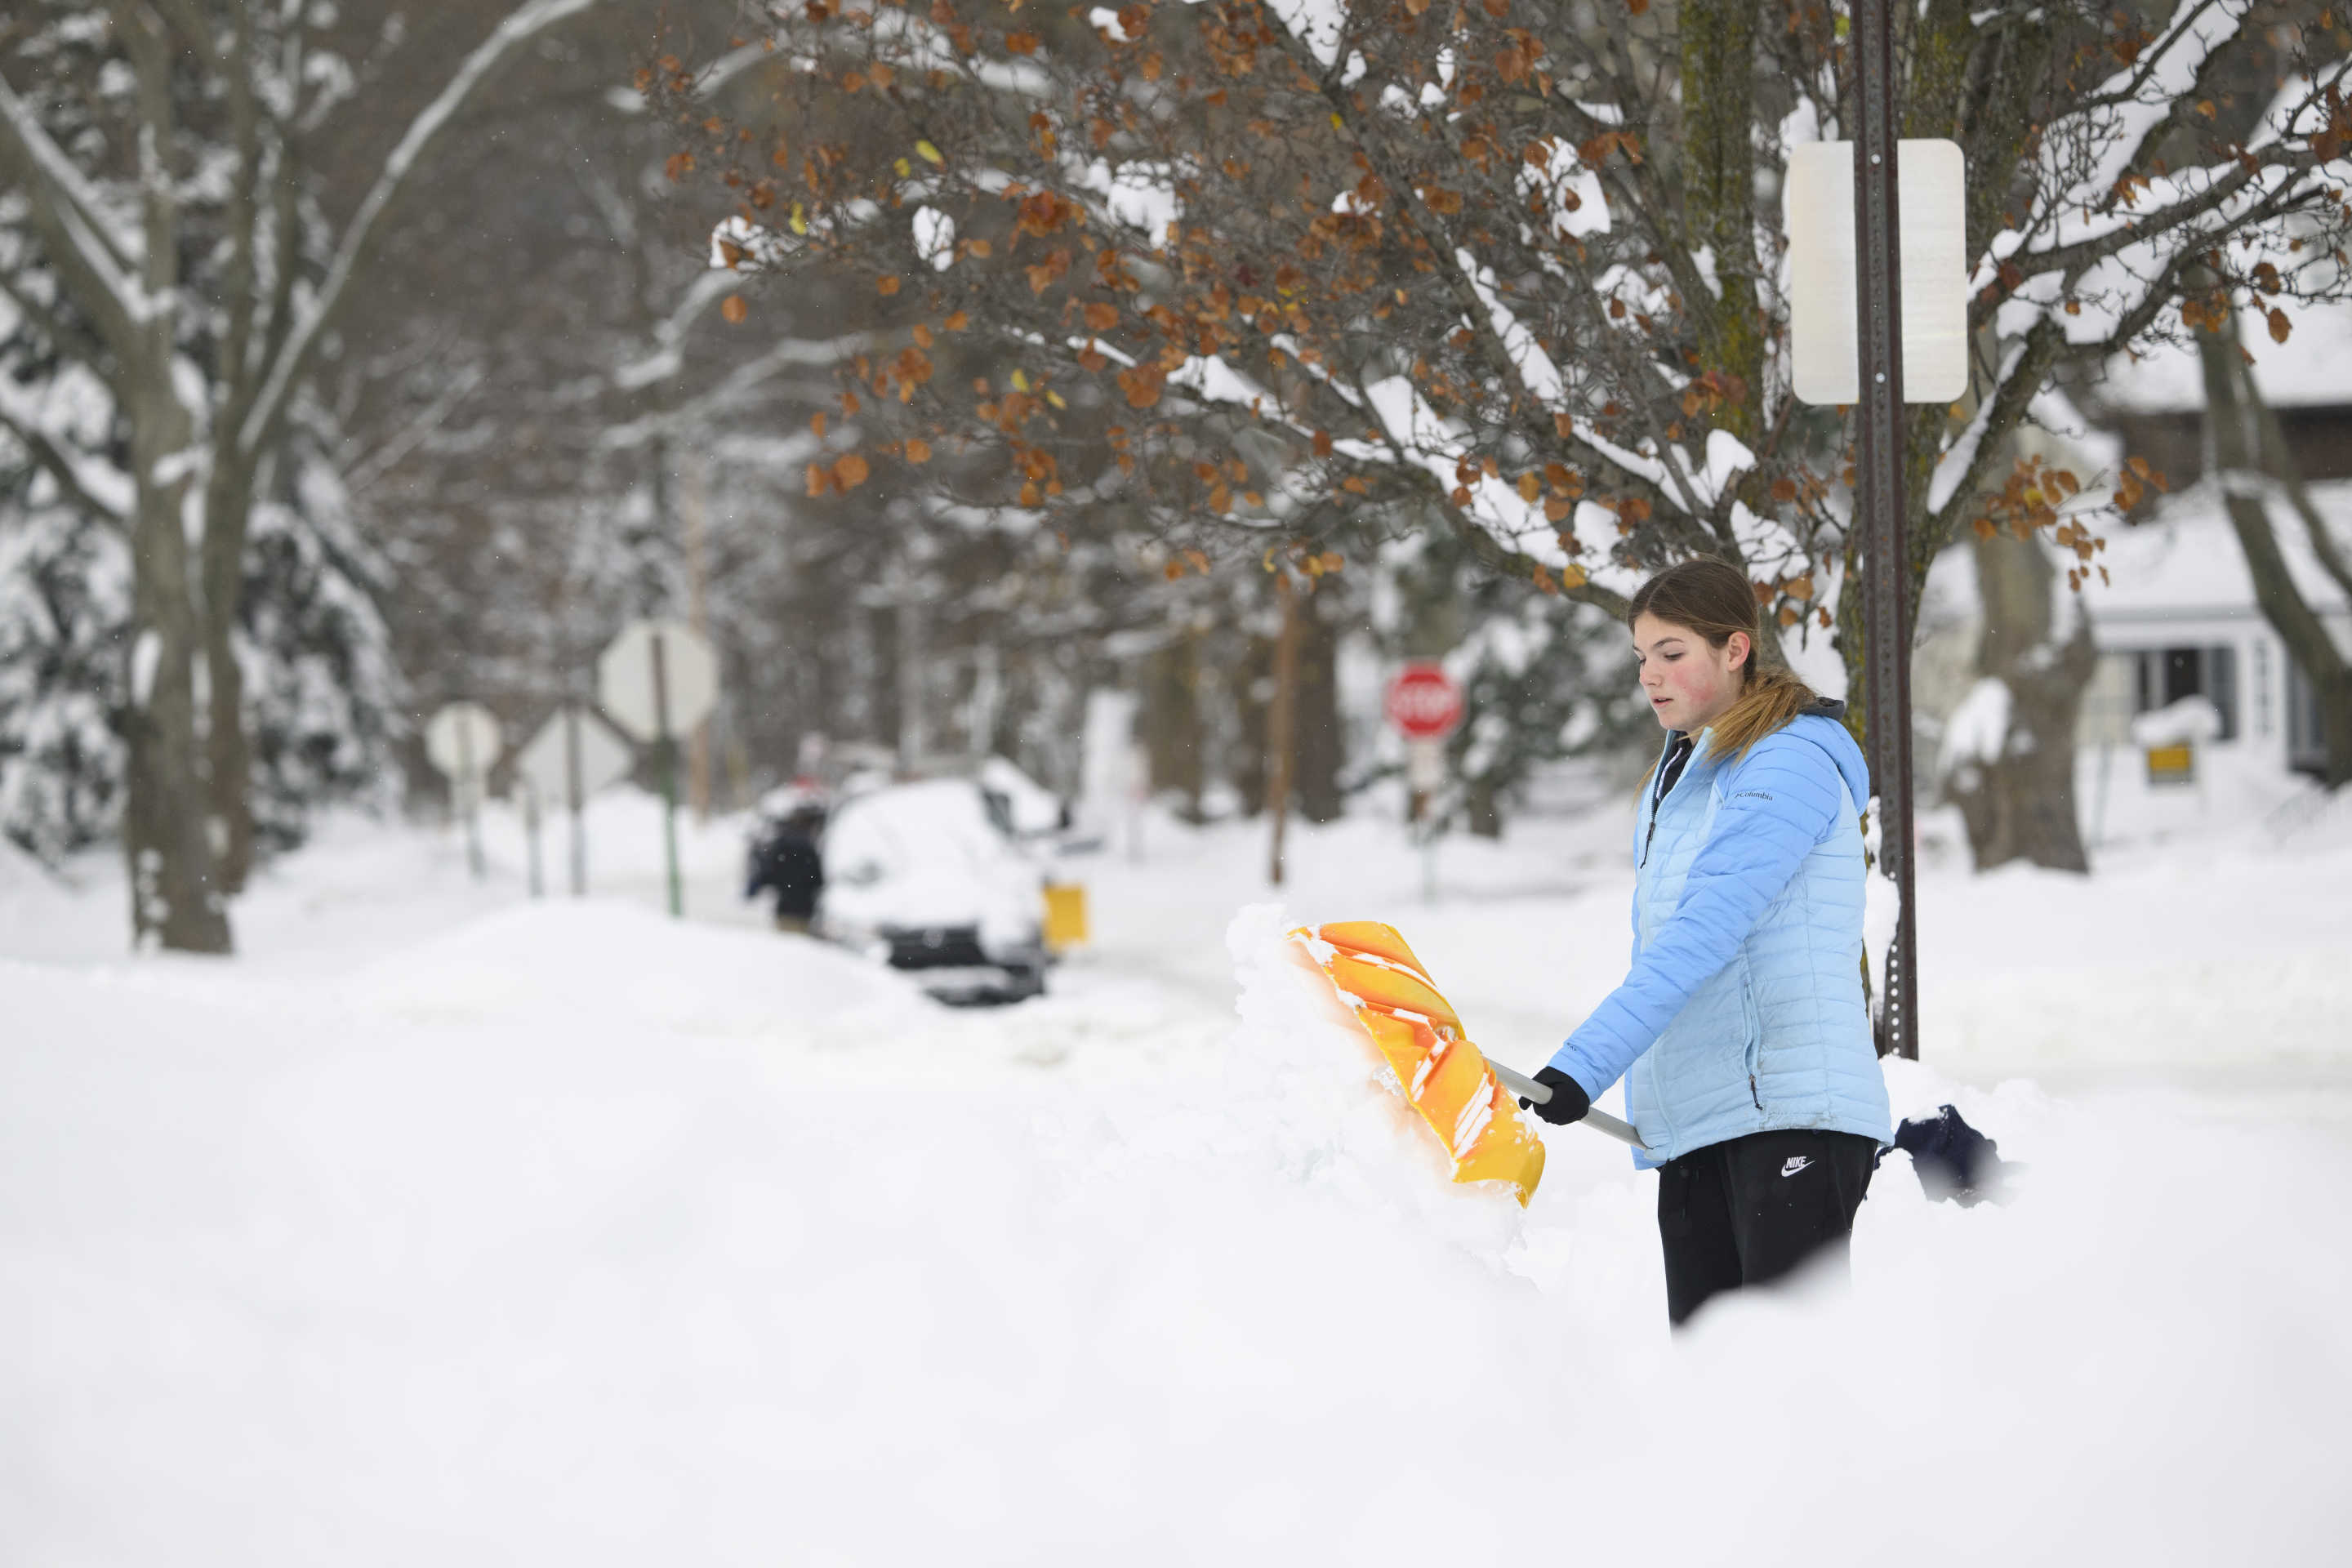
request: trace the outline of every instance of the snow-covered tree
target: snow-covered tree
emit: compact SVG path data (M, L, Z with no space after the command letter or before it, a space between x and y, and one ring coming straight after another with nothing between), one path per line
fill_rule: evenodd
M122 752L116 729L124 668L120 647L129 618L129 561L121 535L80 509L59 503L44 479L20 466L0 489L0 834L48 861L99 841L114 830L120 811Z
M0 268L14 359L0 375L0 427L44 473L58 500L121 531L130 562L130 615L122 647L123 842L131 873L134 936L186 951L226 952L231 943L225 897L240 886L254 848L254 708L246 690L252 556L272 499L299 502L304 488L289 427L319 360L397 202L448 133L457 111L522 47L596 0L530 0L503 16L381 159L351 216L331 222L305 174L304 140L362 84L353 64L323 44L333 7L138 0L99 11L53 1L31 9L0 54L0 222L9 250ZM319 531L289 556L263 550L257 575L266 581L330 537Z
M734 205L717 242L745 273L855 272L892 307L887 335L851 367L867 416L810 470L813 489L930 483L1075 531L1110 500L1144 510L1171 539L1253 558L1270 542L1336 540L1385 514L1433 518L1495 571L1616 610L1640 573L1702 552L1739 563L1791 636L1832 635L1857 689L1864 661L1845 419L1791 395L1780 172L1790 145L1841 133L1850 89L1844 24L1827 5L1735 0L1528 5L1527 0L1215 0L1041 16L939 0L926 6L814 0L768 7L775 62L762 84L785 108L753 124L696 112L694 73L665 60L647 78L680 111L686 157L726 179ZM2154 19L2083 2L1930 0L1899 17L1904 132L1956 139L1966 153L1975 374L1960 404L1906 424L1912 588L2015 473L2011 437L2055 411L2055 374L2178 331L2193 267L2210 266L2230 289L2337 298L2352 120L2332 64L2345 47L2336 16L2254 0L2182 0ZM2099 511L2148 482L2130 467L2107 474L2053 473L2026 512L2090 572ZM2263 108L2242 134L2226 130L2210 94L2254 47L2279 53ZM960 374L984 340L1010 374Z

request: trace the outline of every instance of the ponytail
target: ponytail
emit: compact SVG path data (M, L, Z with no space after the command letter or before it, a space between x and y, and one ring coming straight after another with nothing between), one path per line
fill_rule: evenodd
M1734 762L1759 742L1781 729L1820 700L1803 681L1783 667L1767 670L1757 668L1755 657L1751 652L1745 688L1732 706L1709 727L1714 754Z

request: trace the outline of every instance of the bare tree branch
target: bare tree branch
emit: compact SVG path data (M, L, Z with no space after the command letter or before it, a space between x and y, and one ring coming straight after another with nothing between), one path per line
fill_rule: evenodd
M419 113L386 159L375 181L348 225L316 294L272 361L261 389L237 431L238 448L249 457L258 452L284 413L289 393L349 295L350 287L377 240L384 217L450 128L458 111L529 43L556 26L601 4L604 0L530 0L505 18L487 40L476 47L433 101Z

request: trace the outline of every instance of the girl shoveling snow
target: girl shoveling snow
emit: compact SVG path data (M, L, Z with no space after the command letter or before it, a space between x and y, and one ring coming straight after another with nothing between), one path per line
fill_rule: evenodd
M1840 1268L1878 1148L1891 1140L1889 1100L1875 1054L1861 978L1865 868L1859 812L1870 797L1866 765L1834 702L1824 701L1786 669L1760 668L1759 606L1744 573L1718 561L1685 562L1651 578L1633 598L1629 616L1642 686L1669 737L1636 820L1633 968L1536 1077L1553 1095L1529 1110L1556 1125L1586 1116L1592 1098L1625 1076L1628 1114L1648 1145L1635 1163L1660 1171L1658 1206L1670 1320L1678 1326L1717 1292L1778 1279L1810 1260Z

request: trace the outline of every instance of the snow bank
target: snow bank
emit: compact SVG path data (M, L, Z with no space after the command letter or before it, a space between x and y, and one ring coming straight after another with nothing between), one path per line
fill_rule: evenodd
M25 1561L145 1564L981 1563L1419 1562L1560 1554L1772 1564L1898 1554L1905 1563L2330 1561L2352 1516L2336 1472L2352 1369L2340 1213L2352 1186L2352 1140L2279 1104L2117 1079L2116 1063L2190 1057L2244 1089L2268 1050L2341 1036L2351 845L2325 823L2291 847L2168 851L2097 879L1921 876L1925 1066L1888 1064L1898 1114L1954 1101L2025 1168L2007 1207L1928 1205L1899 1155L1881 1169L1856 1227L1853 1288L1725 1301L1680 1342L1665 1333L1650 1177L1585 1129L1547 1129L1550 1167L1529 1209L1452 1186L1362 1052L1280 963L1281 910L1233 908L1263 863L1256 832L1189 836L1154 820L1143 865L1094 861L1100 954L1068 965L1044 1003L952 1016L803 943L593 904L478 910L458 856L414 857L411 835L296 858L271 896L320 925L314 956L372 931L364 963L0 963L0 1405L10 1412L0 1531ZM1602 810L1445 853L1447 903L1417 903L1418 868L1376 819L1293 834L1289 894L1304 919L1393 919L1497 1056L1531 1067L1622 970L1628 796ZM2003 1052L2078 1073L2066 1095L1998 1077ZM395 936L358 897L367 885L411 922L439 900L439 929ZM1216 1070L1189 1070L1203 1030L1223 1047Z
M1518 1233L1519 1205L1498 1183L1454 1187L1448 1157L1404 1100L1391 1070L1371 1055L1357 1026L1321 974L1299 966L1286 933L1293 925L1277 904L1244 906L1226 931L1239 989L1236 1028L1227 1068L1227 1097L1267 1142L1267 1152L1289 1180L1342 1194L1349 1204L1433 1237L1447 1238L1472 1256L1496 1265Z
M864 1014L907 1019L928 1013L903 977L824 942L754 931L716 931L675 921L653 910L618 903L554 901L509 909L369 966L333 986L343 1005L383 1017L551 1028L566 1023L597 1031L759 1035L817 1030Z

